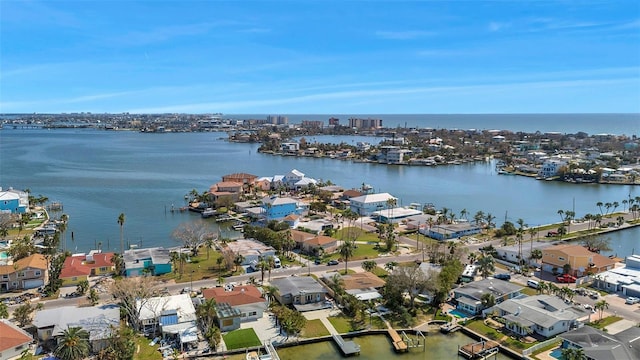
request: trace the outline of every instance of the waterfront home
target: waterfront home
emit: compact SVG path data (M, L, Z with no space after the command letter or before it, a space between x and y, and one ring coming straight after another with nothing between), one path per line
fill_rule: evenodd
M236 322L232 320L235 319L235 314L239 314L239 320L242 322L253 321L262 318L267 308L267 302L260 289L252 285L245 286L225 287L220 287L204 289L202 293L205 299L214 299L217 305L226 304L238 311L223 311L221 315L233 315L230 322L227 316L219 316L219 322L220 328L224 331L229 331L239 327L239 322L236 327ZM231 329L226 329L231 326L236 328Z
M522 336L524 336L534 333L547 338L570 330L579 326L578 319L586 315L583 310L565 302L557 296L547 295L534 295L536 296L521 297L507 300L494 306L493 310L501 317L505 320L506 328Z
M46 258L40 254L34 254L16 261L11 265L0 265L0 292L4 292L36 288L44 285L48 280L48 268Z
M423 229L419 229L421 233L431 238L438 240L445 240L458 238L465 236L481 233L481 229L479 225L469 222L462 222L460 223L435 225L429 228Z
M545 179L553 176L558 175L560 168L565 167L568 161L555 158L547 159L542 165L539 172L538 171L538 176Z
M597 274L614 268L615 260L609 258L599 254L590 251L583 246L579 245L562 244L548 247L543 249L542 265L541 270L556 274L560 274L564 273L564 266L568 264L570 268L568 273L577 277L581 277L590 274Z
M480 314L486 307L482 304L481 299L484 294L491 294L494 298L496 303L500 303L507 300L521 295L523 287L510 282L491 279L485 279L479 281L471 282L461 286L453 290L454 294L454 298L457 304L456 308L470 314L475 315Z
M324 283L332 283L336 274L342 281L345 292L356 297L358 300L365 301L377 299L382 297L380 290L385 286L386 282L374 274L369 272L362 272L346 275L340 275L337 273L326 273L323 278Z
M368 194L350 198L350 210L361 216L370 216L373 212L394 207L397 202L399 200L388 193L378 193L374 194Z
M236 255L241 255L243 259L242 265L249 265L255 262L256 263L261 259L265 259L270 256L276 257L276 251L274 248L254 239L238 239L240 240L232 241L227 243L227 248Z
M280 149L283 153L296 154L300 149L299 143L291 142L283 142L285 143L281 143Z
M262 198L263 217L264 215L266 222L273 220L281 220L291 214L301 215L306 207L301 202L293 198L274 196Z
M399 223L411 217L416 216L423 214L424 213L420 210L408 208L396 207L375 211L371 213L371 217L380 223Z
M28 212L29 204L28 193L24 192L25 191L16 190L11 187L4 191L0 186L0 213L22 214Z
M153 248L133 249L124 251L125 276L137 276L146 274L153 275L160 275L172 272L172 264L169 250L162 247L157 247Z
M111 330L118 327L120 323L120 308L116 305L105 305L93 307L80 307L66 306L53 309L38 310L34 316L33 325L36 326L38 339L43 342L52 341L54 346L62 339L63 331L71 327L79 327L88 332L92 352L97 352L103 349L108 345L108 341L112 334Z
M247 186L253 185L255 181L258 177L256 175L245 173L232 173L234 174L223 175L222 177L222 181L225 182L231 182L240 183Z
M626 257L624 266L614 268L594 276L593 286L608 292L618 292L625 296L640 297L640 255L635 254L630 256Z
M136 306L139 311L139 320L146 332L154 332L159 328L163 334L171 335L175 335L196 325L196 311L192 300L189 294L175 295L149 298L136 300Z
M88 280L88 276L93 276L110 275L114 273L115 267L112 260L115 253L102 253L94 250L87 254L76 254L66 257L59 277L62 282L62 286L74 286L83 280Z
M19 327L15 325L6 319L0 319L0 338L0 360L18 359L24 350L29 350L29 346L34 340L31 335Z
M270 284L276 288L275 297L278 302L283 305L293 305L299 311L307 311L320 309L326 306L325 301L325 295L327 292L324 286L311 276L302 276L300 277L288 277L273 279Z
M590 326L585 326L560 335L559 337L562 341L561 349L572 348L582 349L586 359L595 360L627 359L630 360L640 360L640 327L635 326L614 334L608 333Z
M308 186L317 184L317 180L305 176L305 174L293 168L288 174L284 175L282 181L284 185L287 189L293 189L298 190Z
M243 192L243 184L238 182L231 182L227 181L225 182L219 182L211 186L208 193L211 195L212 199L215 203L218 203L224 199L228 199L232 202L239 201L240 196Z
M495 248L497 254L496 258L507 261L516 265L518 264L519 251L519 247L516 243L516 245L512 245L499 247ZM532 246L534 250L536 249L543 250L544 248L549 246L549 244L545 242L538 242L534 241L533 246L527 245L522 247L522 257L525 261L527 263L533 266L540 266L536 259L531 259L530 255Z

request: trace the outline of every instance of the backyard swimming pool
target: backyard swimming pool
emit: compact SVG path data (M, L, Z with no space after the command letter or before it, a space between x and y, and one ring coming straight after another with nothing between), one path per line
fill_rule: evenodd
M457 318L463 318L470 317L470 314L468 314L457 309L451 309L450 311L449 309L449 314L456 317Z
M549 355L554 358L557 359L563 359L562 354L561 348L556 348L558 349L553 350Z

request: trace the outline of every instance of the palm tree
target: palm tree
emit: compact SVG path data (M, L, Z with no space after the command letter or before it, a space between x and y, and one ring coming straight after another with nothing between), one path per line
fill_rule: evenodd
M564 211L561 209L557 211L557 213L560 217L561 218L561 222L564 222Z
M618 208L620 204L616 201L615 200L612 204L613 209L612 212L612 213L616 213L615 212L617 208L617 206Z
M486 218L487 224L487 228L490 229L494 226L493 220L495 220L495 215L494 217L491 213L487 213Z
M495 299L494 295L490 293L486 293L481 296L481 303L483 307L483 308L487 309L495 305L496 302Z
M58 345L54 351L54 355L61 360L79 360L88 357L90 350L89 337L89 333L80 327L71 327L64 330L62 337L62 341L58 343Z
M97 291L93 288L89 291L89 296L88 294L87 298L93 307L99 303L99 295Z
M596 206L598 206L600 211L601 215L603 215L602 210L603 202L600 201L596 203Z
M345 275L347 272L348 266L348 259L354 255L355 249L355 243L352 241L347 240L342 243L342 244L339 249L339 252L342 257L345 261Z
M563 348L561 351L561 355L563 359L568 360L586 360L587 358L585 354L584 353L584 349L580 348L573 348L569 347L571 348Z
M8 308L8 307L5 302L0 302L0 319L5 319L9 317Z
M119 217L118 215L117 223L119 224L120 228L120 252L123 256L124 254L124 247L123 232L123 228L125 221L125 215L124 213L120 213Z
M536 289L538 294L542 294L548 291L549 287L549 283L542 281L540 282L539 283L537 289Z
M483 257L482 255L478 261L479 269L479 270L481 274L485 279L495 271L495 266L493 257L490 255L483 255Z
M483 222L483 220L485 216L483 211L478 211L474 216L474 220L477 226L478 225L479 225L482 220Z
M599 312L599 320L602 320L602 318L604 310L608 309L609 307L609 305L606 300L602 300L595 303L594 308L596 310Z
M467 219L468 221L467 216L468 212L467 210L463 208L460 212L461 219L462 218Z
M238 254L234 259L234 263L235 267L234 272L237 271L237 267L241 265L244 262L245 258L240 254Z
M394 261L390 261L390 262L385 263L384 268L388 271L392 271L398 264L398 263Z
M604 205L606 209L605 216L609 214L609 212L610 208L614 205L610 202L606 202L608 203L604 203L606 204Z
M530 255L531 259L538 260L542 259L543 254L541 250L539 249L535 249L533 250L532 250Z
M275 266L275 260L273 256L268 256L266 260L267 264L268 275L269 283L271 280L271 271Z
M365 260L367 261L363 261L361 265L364 270L370 272L374 270L377 266L376 262L372 260Z

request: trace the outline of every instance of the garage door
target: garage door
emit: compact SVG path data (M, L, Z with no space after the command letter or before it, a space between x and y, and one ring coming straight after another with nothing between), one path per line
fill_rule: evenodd
M23 285L24 289L28 289L37 288L44 285L44 281L41 279L35 279L33 280L25 280Z

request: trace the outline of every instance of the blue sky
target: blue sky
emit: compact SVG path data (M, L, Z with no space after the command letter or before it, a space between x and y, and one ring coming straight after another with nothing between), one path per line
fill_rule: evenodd
M338 1L77 1L73 2L0 0L0 112L138 112L327 114L338 113L581 113L640 112L640 2L636 1Z

